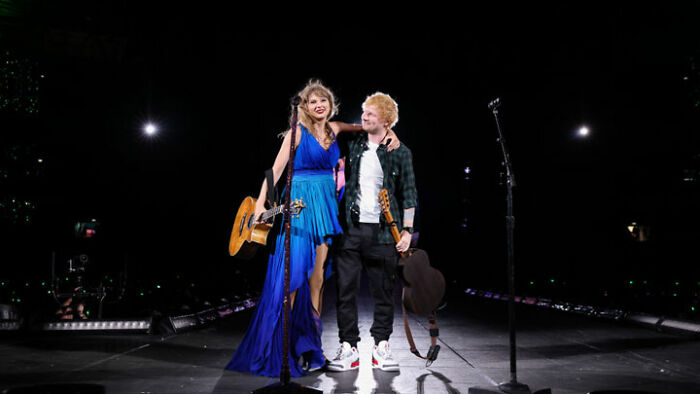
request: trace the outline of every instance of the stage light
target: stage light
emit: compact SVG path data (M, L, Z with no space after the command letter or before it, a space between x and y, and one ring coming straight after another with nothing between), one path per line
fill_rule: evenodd
M633 313L628 316L627 320L631 321L645 325L652 326L657 326L661 321L660 317L651 316L643 314L637 314Z
M586 137L590 134L590 130L585 126L581 126L578 131L578 135L581 137Z
M43 326L43 330L50 331L85 330L130 330L145 331L149 330L151 326L151 322L147 320L141 320L137 321L89 321L67 322L48 323Z
M10 331L19 330L20 328L20 322L18 321L0 321L0 331Z
M43 159L39 158L38 161L39 163L43 163Z
M144 126L144 132L148 135L153 135L157 132L157 128L154 124L150 123L149 123Z
M679 320L673 319L664 319L658 324L663 328L670 328L683 331L692 333L696 335L700 333L700 324L690 321Z

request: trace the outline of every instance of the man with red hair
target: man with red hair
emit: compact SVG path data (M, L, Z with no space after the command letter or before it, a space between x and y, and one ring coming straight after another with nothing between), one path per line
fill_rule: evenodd
M359 355L356 344L360 340L358 326L357 297L362 267L366 270L370 283L370 289L374 302L374 317L370 332L375 342L372 353L372 367L387 371L399 371L399 364L392 356L388 342L393 329L394 306L393 301L393 288L396 278L395 274L399 253L409 249L417 198L411 151L404 144L389 153L386 148L388 130L398 122L398 105L388 94L376 93L367 98L363 104L362 127L365 132L359 133L350 141L345 166L346 185L344 195L344 203L341 208L345 215L345 228L335 256L335 266L337 289L337 306L340 346L335 357L326 365L329 371L347 371L359 368ZM390 224L385 221L378 200L380 189L387 189L391 203L390 209L401 233L401 240L396 244L390 232Z

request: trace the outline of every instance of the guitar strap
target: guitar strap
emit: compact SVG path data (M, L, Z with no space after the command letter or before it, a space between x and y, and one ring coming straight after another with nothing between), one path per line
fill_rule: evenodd
M279 198L277 191L274 184L273 169L269 169L265 171L265 176L267 181L268 201L270 207L276 206Z
M431 345L426 355L427 356L422 356L415 346L408 320L406 308L403 302L405 291L405 286L402 295L402 305L404 325L407 339L409 343L411 352L418 357L426 360L426 367L429 367L437 358L440 348L437 344L437 340L439 335L439 330L436 322L435 311L428 316L429 326L429 332L431 339Z

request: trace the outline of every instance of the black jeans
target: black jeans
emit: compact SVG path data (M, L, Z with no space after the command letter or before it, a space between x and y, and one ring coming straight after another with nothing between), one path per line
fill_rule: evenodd
M370 332L376 343L382 340L388 340L393 330L394 309L393 304L393 293L398 257L394 244L379 244L377 235L380 224L359 223L343 234L335 257L336 263L335 267L337 287L337 316L340 342L346 341L355 347L359 339L357 300L357 294L360 286L361 270L364 266L370 281L370 291L374 301L374 317Z

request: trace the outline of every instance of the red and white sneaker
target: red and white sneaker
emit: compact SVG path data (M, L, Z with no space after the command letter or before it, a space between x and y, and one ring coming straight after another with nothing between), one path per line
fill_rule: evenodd
M328 371L340 372L354 370L359 368L359 354L356 348L351 346L348 342L343 342L340 346L335 357L326 364L326 367Z
M380 369L384 371L391 372L395 372L399 371L399 363L395 361L392 355L387 341L383 339L379 344L374 346L372 353L372 367Z

